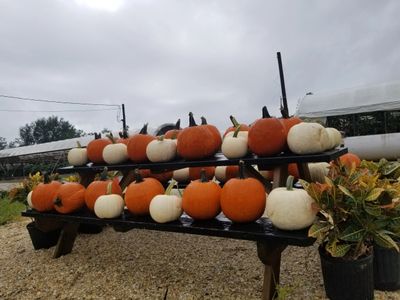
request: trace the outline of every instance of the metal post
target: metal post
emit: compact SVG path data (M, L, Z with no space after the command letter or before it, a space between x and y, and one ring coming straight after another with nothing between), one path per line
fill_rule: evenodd
M282 115L284 118L288 118L289 116L288 106L287 102L285 85L284 78L282 63L281 58L281 53L279 52L277 52L277 56L279 69L280 79L282 95L282 100L281 111Z
M123 137L126 138L128 137L128 134L126 124L125 108L124 104L122 104L122 114L123 130Z

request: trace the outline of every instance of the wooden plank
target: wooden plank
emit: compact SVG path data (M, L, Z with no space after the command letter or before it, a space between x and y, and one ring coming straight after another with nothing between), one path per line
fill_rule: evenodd
M279 284L280 269L281 255L282 251L286 248L287 245L276 242L267 243L257 242L257 253L259 258L264 265L264 274L263 285L262 300L268 300L273 299L277 296L276 293L276 285Z
M70 253L72 250L74 242L78 233L78 230L80 223L74 223L68 222L66 223L65 223L62 230L61 231L60 235L55 251L53 255L53 258L57 258L63 255Z

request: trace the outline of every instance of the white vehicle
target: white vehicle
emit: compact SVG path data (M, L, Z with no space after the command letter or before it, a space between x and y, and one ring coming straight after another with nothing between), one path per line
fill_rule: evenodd
M298 117L312 121L317 121L323 124L327 127L334 127L344 133L344 143L350 152L357 154L360 158L370 160L378 160L382 158L393 160L400 158L400 82L392 82L372 86L349 89L328 93L309 93L299 101L296 113Z

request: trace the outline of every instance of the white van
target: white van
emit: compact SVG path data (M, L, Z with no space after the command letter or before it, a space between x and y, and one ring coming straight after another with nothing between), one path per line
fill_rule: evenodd
M329 93L309 93L298 102L296 115L301 118L313 121L319 121L327 127L334 127L344 133L344 145L352 152L358 155L363 159L372 160L378 160L382 158L393 160L400 158L400 82L392 82L372 86L348 89Z

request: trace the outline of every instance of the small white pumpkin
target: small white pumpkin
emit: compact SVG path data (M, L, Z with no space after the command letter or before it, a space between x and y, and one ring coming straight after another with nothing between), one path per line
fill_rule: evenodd
M235 130L232 136L225 136L222 143L221 150L224 155L228 158L230 159L241 158L247 155L248 151L248 141L247 137L240 137L239 135L240 131L240 126L238 126Z
M113 137L111 133L108 137L112 142L112 143L104 147L102 155L104 160L107 164L117 164L125 162L128 158L127 148L126 144L122 143L116 143L114 138Z
M29 207L32 208L33 208L32 201L31 200L32 192L34 191L30 191L27 196L27 202Z
M325 128L321 124L317 123L309 123L303 122L293 126L289 131L287 138L287 142L290 149L293 153L302 155L305 154L314 154L323 152L329 148L331 142L328 134Z
M80 143L78 141L77 143L77 147L70 150L69 151L67 157L68 163L73 166L80 166L85 165L88 161L87 153L87 149L86 148L82 148Z
M189 168L187 167L188 168L184 168L176 170L173 171L173 179L177 181L178 182L188 182L189 180Z
M172 187L177 183L173 180L172 180L166 191L164 195L158 195L153 198L150 203L149 209L151 218L155 221L159 223L164 223L173 221L177 220L181 216L183 211L182 208L182 198L175 195L171 195Z
M305 228L311 225L315 218L317 211L313 206L314 201L305 190L293 188L293 176L289 176L287 182L287 187L276 188L271 191L266 202L266 213L274 226L283 230L297 230Z
M325 176L327 176L329 171L330 164L325 162L321 162L317 163L309 163L308 166L310 174L311 180L313 182L325 183Z
M107 187L107 194L99 197L97 199L94 206L94 212L98 218L105 218L110 219L119 217L122 213L124 209L125 205L124 200L120 195L116 194L111 194L112 186L112 182L110 182Z
M226 180L226 170L227 166L217 166L215 169L215 178L220 182L225 182Z
M156 139L150 142L147 146L146 150L146 154L148 158L151 162L165 162L173 160L176 156L177 150L176 151L177 145L175 141L176 140L168 139L164 139L164 136L161 136Z
M335 128L329 127L326 128L326 129L329 136L331 143L329 144L331 144L329 149L333 149L341 145L342 143L342 136L340 132Z
M246 138L247 140L248 136L248 131L239 131L237 136L241 138ZM227 133L224 138L229 137L233 137L234 133L234 131L231 131Z

